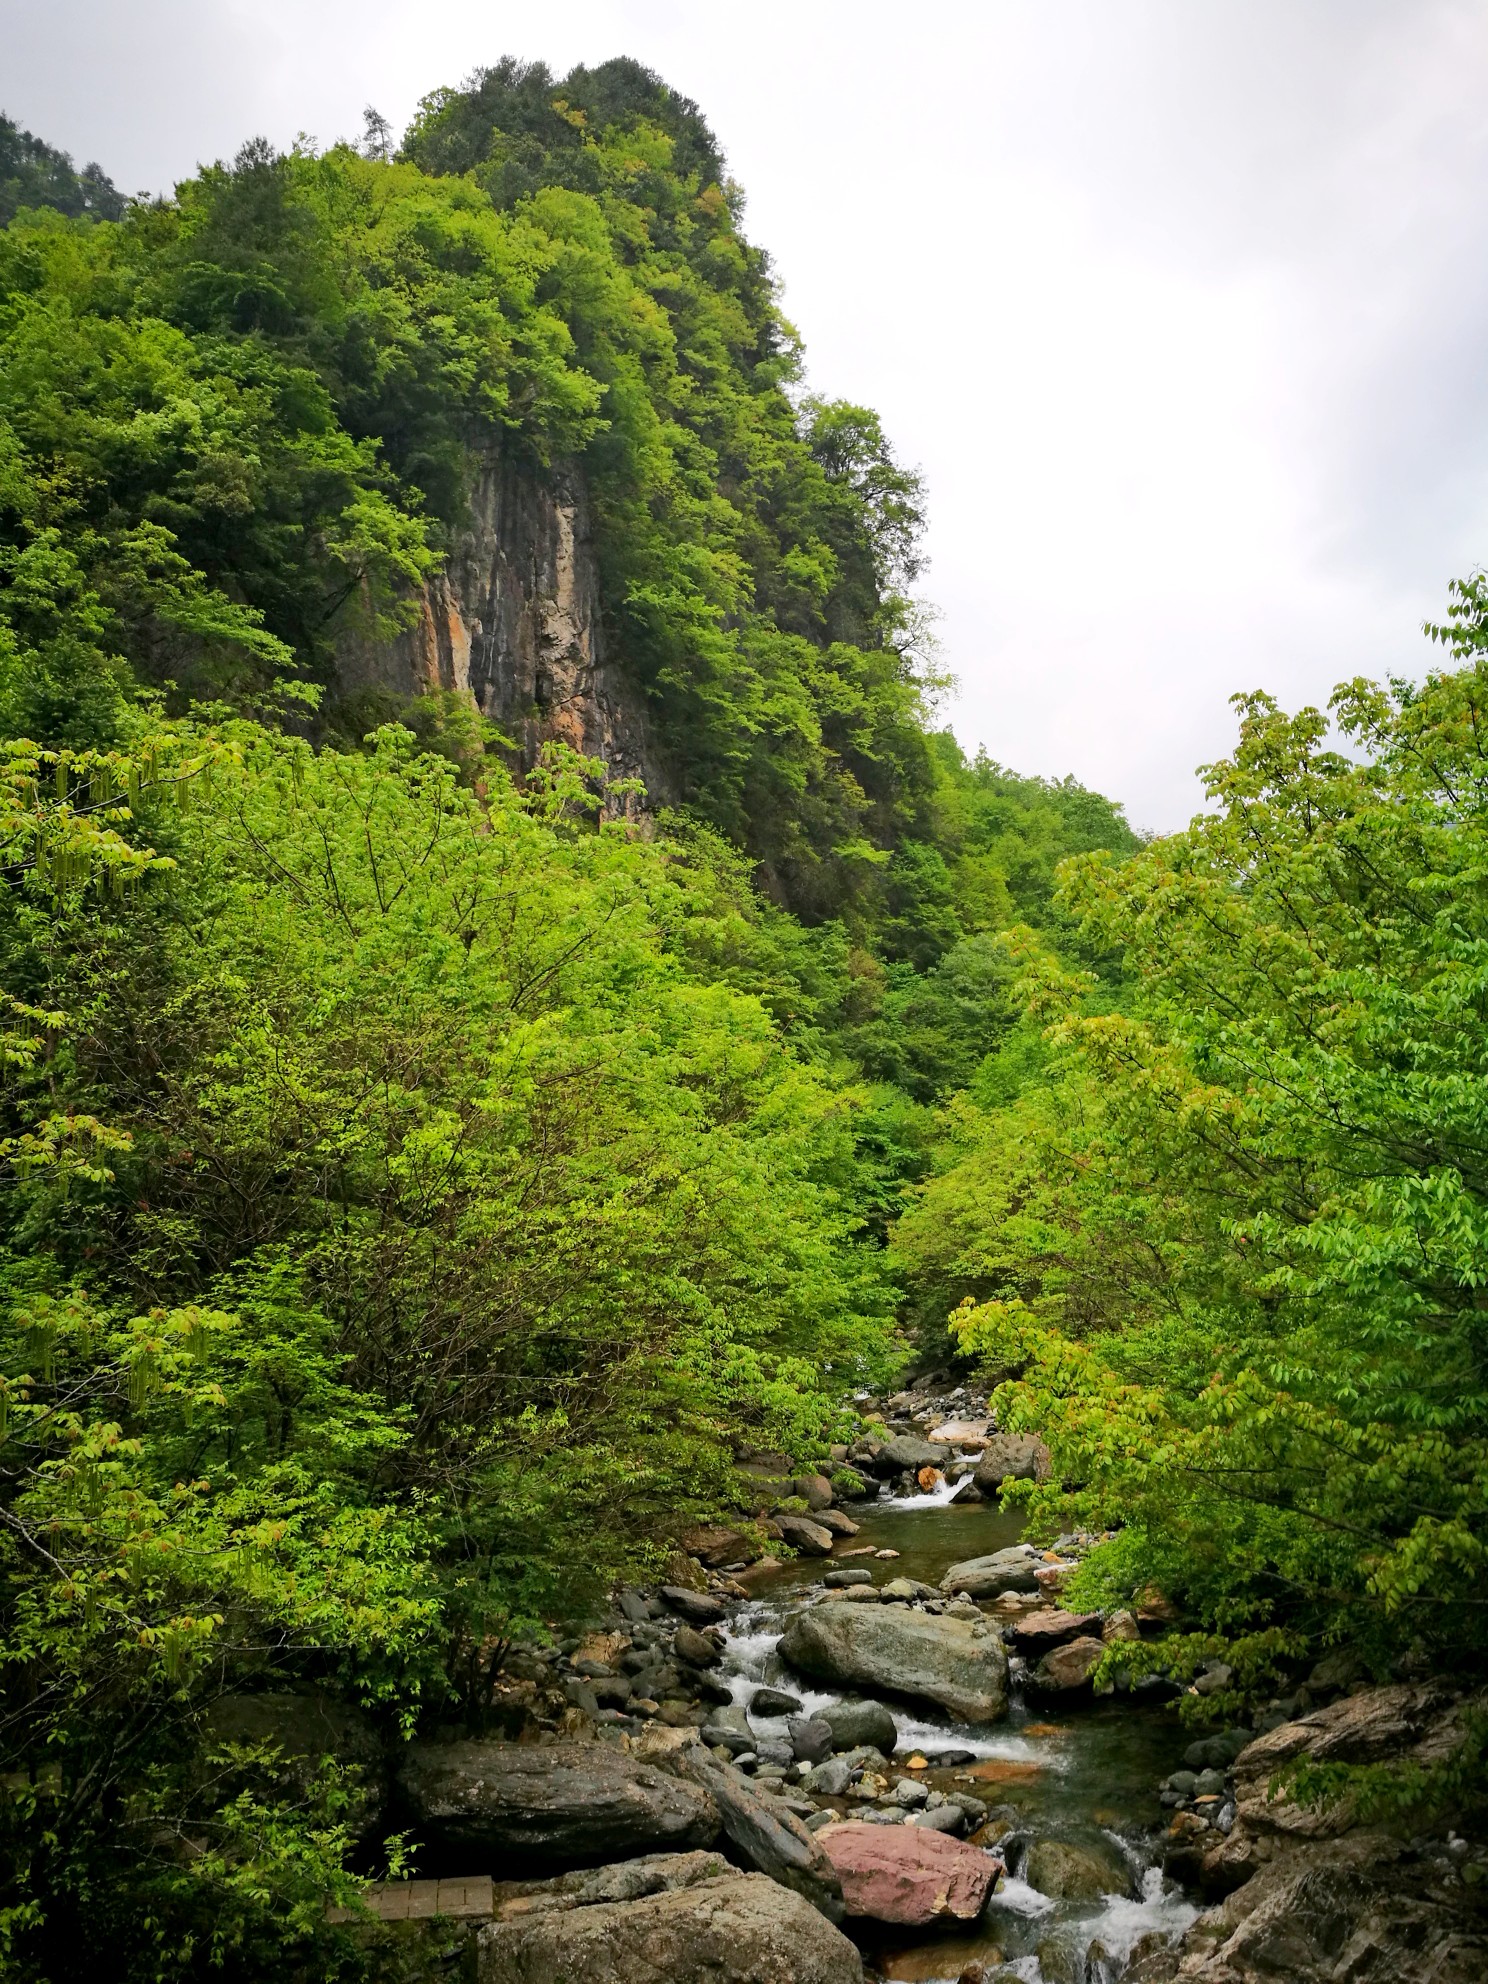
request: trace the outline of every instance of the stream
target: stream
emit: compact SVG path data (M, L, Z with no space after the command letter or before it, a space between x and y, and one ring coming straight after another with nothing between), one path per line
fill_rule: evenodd
M1198 1911L1164 1879L1156 1860L1163 1815L1157 1787L1179 1765L1187 1737L1170 1713L1120 1697L1052 1713L1027 1710L1014 1686L1009 1715L1000 1723L971 1727L889 1700L899 1733L897 1764L916 1751L970 1753L968 1760L913 1774L934 1790L970 1792L1006 1812L1011 1828L998 1843L1009 1870L980 1921L944 1935L852 1924L866 1958L883 1978L909 1984L954 1984L970 1966L982 1965L987 1978L1034 1984L1105 1984L1119 1975L1136 1943L1155 1934L1176 1939ZM950 1565L1018 1542L1022 1515L987 1502L961 1505L939 1494L870 1503L853 1508L862 1528L847 1547L896 1550L895 1563L852 1557L885 1577L905 1575L935 1585ZM762 1682L786 1689L809 1711L852 1696L816 1688L784 1668L775 1649L782 1630L804 1590L818 1586L833 1559L798 1560L750 1577L751 1595L730 1618L722 1675L742 1706ZM1021 1879L1031 1844L1042 1837L1119 1851L1131 1873L1132 1896L1054 1901ZM785 1719L754 1718L761 1734L786 1734Z

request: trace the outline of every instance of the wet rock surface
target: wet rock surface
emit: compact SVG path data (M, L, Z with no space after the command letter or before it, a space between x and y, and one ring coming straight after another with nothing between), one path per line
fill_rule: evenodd
M832 1863L817 1840L788 1807L756 1790L743 1775L696 1745L677 1751L668 1768L707 1797L719 1813L724 1836L746 1864L796 1892L830 1920L840 1921L844 1909L841 1888Z
M1293 1843L1282 1857L1260 1868L1222 1904L1199 1918L1178 1951L1157 1951L1130 1972L1130 1984L1271 1984L1458 1984L1480 1984L1488 1975L1488 1914L1481 1891L1466 1886L1450 1856L1416 1852L1401 1841L1375 1831L1335 1840Z
M636 1899L539 1913L482 1926L475 1945L476 1984L579 1984L790 1984L863 1984L862 1960L855 1946L802 1897L763 1875L730 1873Z
M541 1746L473 1741L414 1743L404 1757L400 1778L402 1791L422 1830L447 1849L487 1859L496 1854L563 1867L671 1848L708 1847L719 1837L722 1817L709 1795L695 1785L601 1743L584 1741Z
M965 1619L929 1616L898 1607L852 1607L833 1601L796 1615L780 1642L781 1656L798 1672L827 1681L873 1688L938 1706L959 1719L973 1723L993 1722L1007 1711L1007 1659L1000 1640L985 1624Z
M1000 1862L986 1852L933 1830L883 1827L850 1822L827 1827L819 1837L838 1874L848 1915L891 1924L925 1927L944 1922L976 1920L1002 1870Z

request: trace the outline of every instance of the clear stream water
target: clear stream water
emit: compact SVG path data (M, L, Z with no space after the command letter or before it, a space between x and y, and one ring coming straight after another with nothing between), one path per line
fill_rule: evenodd
M895 1984L953 1984L968 1964L1005 1965L1025 1984L1086 1984L1089 1945L1099 1942L1118 1964L1151 1931L1177 1937L1197 1913L1178 1890L1164 1886L1154 1848L1164 1817L1157 1796L1159 1780L1178 1767L1187 1738L1169 1712L1116 1700L1053 1713L1025 1709L1016 1697L1006 1720L973 1728L889 1701L898 1727L900 1762L916 1749L972 1752L973 1763L914 1774L941 1791L963 1790L1017 1812L1017 1828L1001 1843L1010 1871L980 1921L963 1930L929 1937L922 1931L858 1935L867 1956ZM1022 1517L990 1503L957 1504L941 1493L854 1507L861 1534L838 1544L837 1552L869 1546L898 1550L898 1561L850 1560L873 1569L876 1583L901 1574L934 1585L950 1565L1018 1541ZM809 1558L751 1578L752 1598L739 1605L729 1624L724 1674L742 1706L762 1681L785 1688L812 1710L846 1697L805 1684L781 1664L775 1646L802 1589L818 1585L830 1562ZM1131 1870L1135 1898L1111 1897L1092 1902L1054 1901L1019 1878L1029 1845L1042 1836L1118 1850ZM785 1722L755 1717L760 1732L785 1734Z

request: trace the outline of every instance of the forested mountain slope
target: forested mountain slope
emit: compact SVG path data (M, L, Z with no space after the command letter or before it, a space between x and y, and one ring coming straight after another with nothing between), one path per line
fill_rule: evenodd
M395 157L374 123L365 146L277 157L263 143L118 217L31 173L0 241L0 951L4 1060L0 1477L6 1892L0 1930L11 1975L82 1975L81 1912L123 1976L261 1975L319 1939L352 1837L338 1784L289 1786L257 1755L205 1765L212 1702L237 1688L313 1684L375 1708L390 1736L433 1719L480 1727L509 1637L581 1614L619 1571L660 1562L689 1523L727 1503L740 1444L820 1455L848 1390L892 1375L906 1355L886 1228L926 1165L939 1098L978 1078L1018 1019L1002 925L1031 920L1088 955L1050 892L1061 855L1136 844L1117 808L1071 784L1016 778L931 729L914 581L921 495L867 410L802 397L796 344L702 118L624 61L563 79L508 63L428 103Z
M123 205L101 174L0 123L0 1755L0 1968L35 1983L89 1975L102 1946L120 1978L402 1976L397 1958L326 1923L366 1827L353 1770L297 1775L214 1722L222 1698L286 1688L366 1711L387 1751L415 1732L485 1729L512 1645L564 1632L623 1574L660 1573L699 1518L738 1513L744 1450L824 1461L850 1395L954 1346L995 1378L1003 1424L1044 1441L1045 1478L1018 1485L1042 1531L1100 1534L1068 1596L1172 1617L1182 1631L1095 1648L1103 1676L1203 1677L1187 1714L1265 1720L1330 1648L1374 1681L1479 1676L1488 1543L1484 1075L1484 584L1459 586L1444 630L1450 663L1418 686L1347 684L1327 718L1244 698L1239 744L1189 831L1144 845L1111 803L1071 782L1021 777L934 727L935 659L916 597L923 495L868 409L805 395L797 341L702 115L635 63L566 76L507 61L427 100L399 147L374 115L362 144L279 156L258 140L158 201ZM1485 1729L1465 1710L1465 1745L1416 1772L1348 1780L1367 1814L1471 1813Z

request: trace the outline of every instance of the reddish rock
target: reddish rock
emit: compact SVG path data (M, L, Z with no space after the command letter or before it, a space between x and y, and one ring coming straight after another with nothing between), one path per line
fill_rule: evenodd
M1035 1693L1065 1694L1088 1689L1095 1669L1105 1652L1104 1644L1098 1637L1084 1636L1055 1647L1045 1654L1028 1678L1028 1687Z
M974 1476L975 1484L983 1493L996 1496L1005 1478L1047 1480L1051 1469L1051 1454L1046 1444L1032 1435L1007 1433L994 1435L987 1441Z
M916 1476L917 1485L922 1491L931 1492L942 1484L944 1477L940 1470L930 1465L920 1468Z
M968 1843L924 1828L850 1823L827 1827L816 1836L838 1874L848 1915L917 1928L941 1922L974 1920L981 1912L1003 1865L999 1859Z
M682 1548L708 1568L718 1568L725 1564L752 1560L760 1554L758 1545L738 1531L720 1526L703 1526L689 1532L681 1538Z
M1020 1652L1039 1655L1071 1639L1100 1633L1102 1616L1098 1613L1077 1614L1056 1608L1037 1610L1024 1614L1013 1627L1013 1642Z

